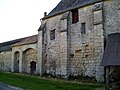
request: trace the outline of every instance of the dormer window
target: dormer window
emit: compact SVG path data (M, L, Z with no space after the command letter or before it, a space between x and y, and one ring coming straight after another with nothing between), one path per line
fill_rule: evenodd
M72 23L76 23L80 20L79 19L78 9L74 9L76 10L72 10Z

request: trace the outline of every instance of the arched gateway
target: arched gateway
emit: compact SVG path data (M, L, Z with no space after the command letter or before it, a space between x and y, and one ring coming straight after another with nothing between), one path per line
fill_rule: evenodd
M37 51L31 48L28 49L23 52L23 61L22 59L23 67L23 72L33 74L35 74L36 69L37 55Z

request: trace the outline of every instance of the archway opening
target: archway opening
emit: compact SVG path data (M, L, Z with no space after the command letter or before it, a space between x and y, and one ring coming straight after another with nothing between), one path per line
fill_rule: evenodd
M14 54L14 72L19 72L19 58L20 54L17 50Z
M35 49L29 48L30 49L26 49L23 53L23 58L22 62L23 66L23 72L25 73L29 73L37 71L36 70L37 54L37 51ZM33 69L33 67L34 67L34 68Z

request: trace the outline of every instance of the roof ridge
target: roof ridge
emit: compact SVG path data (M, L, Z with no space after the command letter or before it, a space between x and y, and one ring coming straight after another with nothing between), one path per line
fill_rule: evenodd
M49 14L42 18L43 20L51 17L65 12L73 9L78 8L91 4L102 1L103 0L61 0L57 5Z

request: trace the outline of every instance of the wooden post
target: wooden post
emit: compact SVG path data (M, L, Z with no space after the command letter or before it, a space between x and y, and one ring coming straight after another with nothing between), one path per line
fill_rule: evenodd
M106 79L106 83L105 90L109 90L109 78L110 80L109 76L110 68L109 66L106 66L106 77L105 75Z

